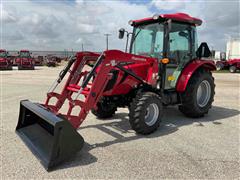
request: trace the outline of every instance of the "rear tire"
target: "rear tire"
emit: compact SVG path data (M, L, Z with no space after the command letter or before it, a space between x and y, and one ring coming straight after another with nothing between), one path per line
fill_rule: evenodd
M129 121L132 128L132 129L136 131L136 133L143 134L149 134L157 130L158 126L159 127L162 115L162 103L160 97L156 94L152 92L144 92L139 94L135 97L130 105L129 110Z
M237 69L236 66L233 65L229 67L229 71L232 73L235 73Z
M117 110L117 109L116 105L112 103L107 101L103 98L102 100L97 103L97 108L95 111L94 108L91 112L97 117L101 119L109 118L113 116Z
M208 112L211 107L214 100L215 88L214 79L212 76L211 72L201 69L193 74L191 78L188 83L186 90L181 95L182 103L183 104L179 106L179 110L184 114L189 117L193 117L195 118L204 116L204 114L208 113Z

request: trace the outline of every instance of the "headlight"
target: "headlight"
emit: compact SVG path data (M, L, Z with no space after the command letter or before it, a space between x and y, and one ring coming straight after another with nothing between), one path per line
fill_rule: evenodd
M130 21L129 19L128 24L132 26L133 25L133 21L131 19Z
M153 15L153 19L155 20L159 19L159 15L158 14L154 14L156 15Z

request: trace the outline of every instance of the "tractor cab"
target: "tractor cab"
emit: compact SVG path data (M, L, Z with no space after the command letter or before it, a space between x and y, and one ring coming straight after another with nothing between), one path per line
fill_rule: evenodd
M155 15L151 18L146 18L138 20L129 21L129 25L133 26L133 32L127 35L132 34L132 38L130 44L129 53L144 56L156 58L159 62L163 59L167 60L165 71L165 84L164 89L171 89L175 88L179 76L186 64L192 60L197 59L197 52L205 50L205 56L209 56L210 54L209 48L208 48L206 43L200 46L200 48L198 51L198 42L197 37L196 26L200 26L202 22L200 19L194 18L186 14L182 13L176 13L178 14L173 14ZM163 70L162 63L159 63L159 74L163 74ZM119 37L122 38L125 30L121 28Z
M6 50L0 50L0 58L7 58L8 56L8 54Z
M19 57L22 58L30 58L31 57L31 53L29 51L25 50L21 50L19 54Z

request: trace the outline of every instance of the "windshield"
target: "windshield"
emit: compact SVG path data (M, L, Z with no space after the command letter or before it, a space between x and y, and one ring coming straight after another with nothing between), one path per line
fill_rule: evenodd
M1 52L0 53L0 57L6 57L7 55L7 53L3 51Z
M143 25L136 27L135 26L134 35L132 41L132 46L131 53L136 55L140 55L153 57L158 58L162 58L163 46L164 25L163 24L155 23L156 24Z
M20 52L20 57L29 57L30 55L30 53L28 52Z

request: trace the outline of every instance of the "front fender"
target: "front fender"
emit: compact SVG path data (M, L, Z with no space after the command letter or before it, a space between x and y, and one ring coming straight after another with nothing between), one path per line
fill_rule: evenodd
M211 70L216 70L216 65L215 67L214 61L210 60L195 60L191 62L183 69L181 74L179 78L176 86L176 90L177 92L181 92L185 91L185 90L187 86L188 82L193 74L196 70L202 67L208 70L213 71Z

